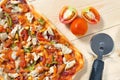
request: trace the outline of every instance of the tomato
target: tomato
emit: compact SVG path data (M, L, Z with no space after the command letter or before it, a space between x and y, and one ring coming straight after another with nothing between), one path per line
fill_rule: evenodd
M93 7L90 7L86 8L82 10L82 14L81 14L84 19L88 22L94 24L98 23L100 20L100 15L98 11L94 8Z
M72 7L68 6L64 6L66 7L63 7L59 14L59 18L61 22L66 24L70 23L76 18L78 14L76 9Z
M83 35L87 32L88 28L87 22L82 18L77 18L71 23L70 28L71 32L76 35Z

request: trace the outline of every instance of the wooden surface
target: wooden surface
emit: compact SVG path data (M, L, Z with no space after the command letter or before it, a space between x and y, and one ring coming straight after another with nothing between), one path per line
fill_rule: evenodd
M78 73L74 79L75 80L89 80L89 76L91 71L91 67L93 62L96 57L92 51L91 51L90 47L90 43L91 37L95 35L95 34L102 33L106 33L110 35L113 39L115 44L114 47L114 48L110 55L104 57L103 59L105 63L105 65L103 75L103 80L120 80L120 0L30 0L32 1L31 4L33 4L36 10L41 13L45 15L57 28L60 31L68 38L75 47L79 49L80 53L81 51L83 55L85 60L85 64L83 69ZM66 5L72 6L75 7L78 11L79 16L81 13L81 9L86 8L84 7L92 6L96 8L99 12L101 16L101 20L99 24L95 25L93 25L89 24L89 28L88 31L86 35L81 37L77 37L70 32L69 28L64 25L65 24L60 23L58 16L60 9Z

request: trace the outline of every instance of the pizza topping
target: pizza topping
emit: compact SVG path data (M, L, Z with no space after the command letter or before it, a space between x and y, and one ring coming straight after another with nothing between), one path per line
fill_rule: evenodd
M15 59L17 58L16 53L16 51L13 51L11 55L12 59L16 60Z
M71 60L73 61L66 62L66 67L65 68L66 70L72 68L76 63L76 61L75 60Z
M19 59L15 60L15 65L16 69L18 69L20 65L20 59L18 58Z
M4 74L3 73L3 68L0 68L0 75Z
M71 49L66 46L62 44L56 43L58 44L54 44L55 47L59 49L61 49L63 54L69 54L73 51Z
M0 18L4 17L3 16L3 10L0 6Z
M7 23L9 27L10 26L11 28L12 24L12 20L9 14L7 13L3 14L5 15L7 19Z
M49 73L51 74L54 73L54 67L56 66L51 66L53 67L50 67Z
M12 31L11 32L11 36L14 37L19 28L20 25L16 25Z
M3 41L7 39L8 38L8 34L6 33L0 33L0 40Z
M30 23L31 23L34 17L30 12L26 13L25 15Z
M32 38L32 44L35 45L37 44L37 38Z
M21 37L23 41L27 41L28 37L28 31L24 29L23 31L22 29L21 36Z
M43 35L45 39L52 40L54 38L54 34L53 30L49 27L48 28L46 31L44 31Z
M8 73L8 76L12 77L10 78L15 78L19 76L19 74L17 73Z
M60 37L61 35L50 25L49 24L44 17L40 16L36 17L35 14L32 14L30 9L26 3L26 1L24 0L5 0L7 1L3 4L2 5L0 9L0 43L1 41L0 48L0 65L1 63L0 70L0 78L1 80L1 75L4 80L12 79L19 80L17 79L24 80L39 80L37 79L44 80L50 80L55 79L55 80L59 79L62 80L61 75L63 72L70 71L67 69L73 69L76 62L75 56L72 48L68 45L65 45L70 43L63 39L65 38ZM67 15L71 15L74 13L69 12L69 10L65 10L65 15L63 16L66 20L67 19L71 16L67 16ZM66 55L69 55L67 58Z
M19 4L21 2L19 1L15 1L11 0L10 3L13 4Z
M10 11L13 13L23 12L22 11L22 9L18 6L14 6L12 10Z
M43 18L39 18L38 21L43 27L45 24L45 20Z
M32 54L34 57L34 61L37 61L40 57L40 55L35 53L34 51Z
M30 35L27 40L27 42L30 42L32 38L31 37Z

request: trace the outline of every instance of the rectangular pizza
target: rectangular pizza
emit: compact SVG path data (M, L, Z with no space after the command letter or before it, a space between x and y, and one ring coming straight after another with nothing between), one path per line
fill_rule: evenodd
M80 70L81 70L84 64L84 62L82 54L67 40L65 36L60 33L56 28L47 18L35 11L35 9L26 1L28 0L2 0L0 4L0 80L72 80L74 75Z

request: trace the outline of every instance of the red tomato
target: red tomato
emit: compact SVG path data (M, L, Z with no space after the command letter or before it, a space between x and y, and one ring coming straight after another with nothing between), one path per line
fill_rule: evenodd
M70 28L71 32L76 35L83 35L87 32L88 28L87 22L82 18L77 18L71 23Z
M94 8L93 7L89 7L82 10L82 17L88 22L94 24L98 23L100 20L100 15L98 11Z
M64 7L63 7L59 14L59 18L61 22L67 24L71 22L76 18L78 14L76 9L72 7L66 6Z

